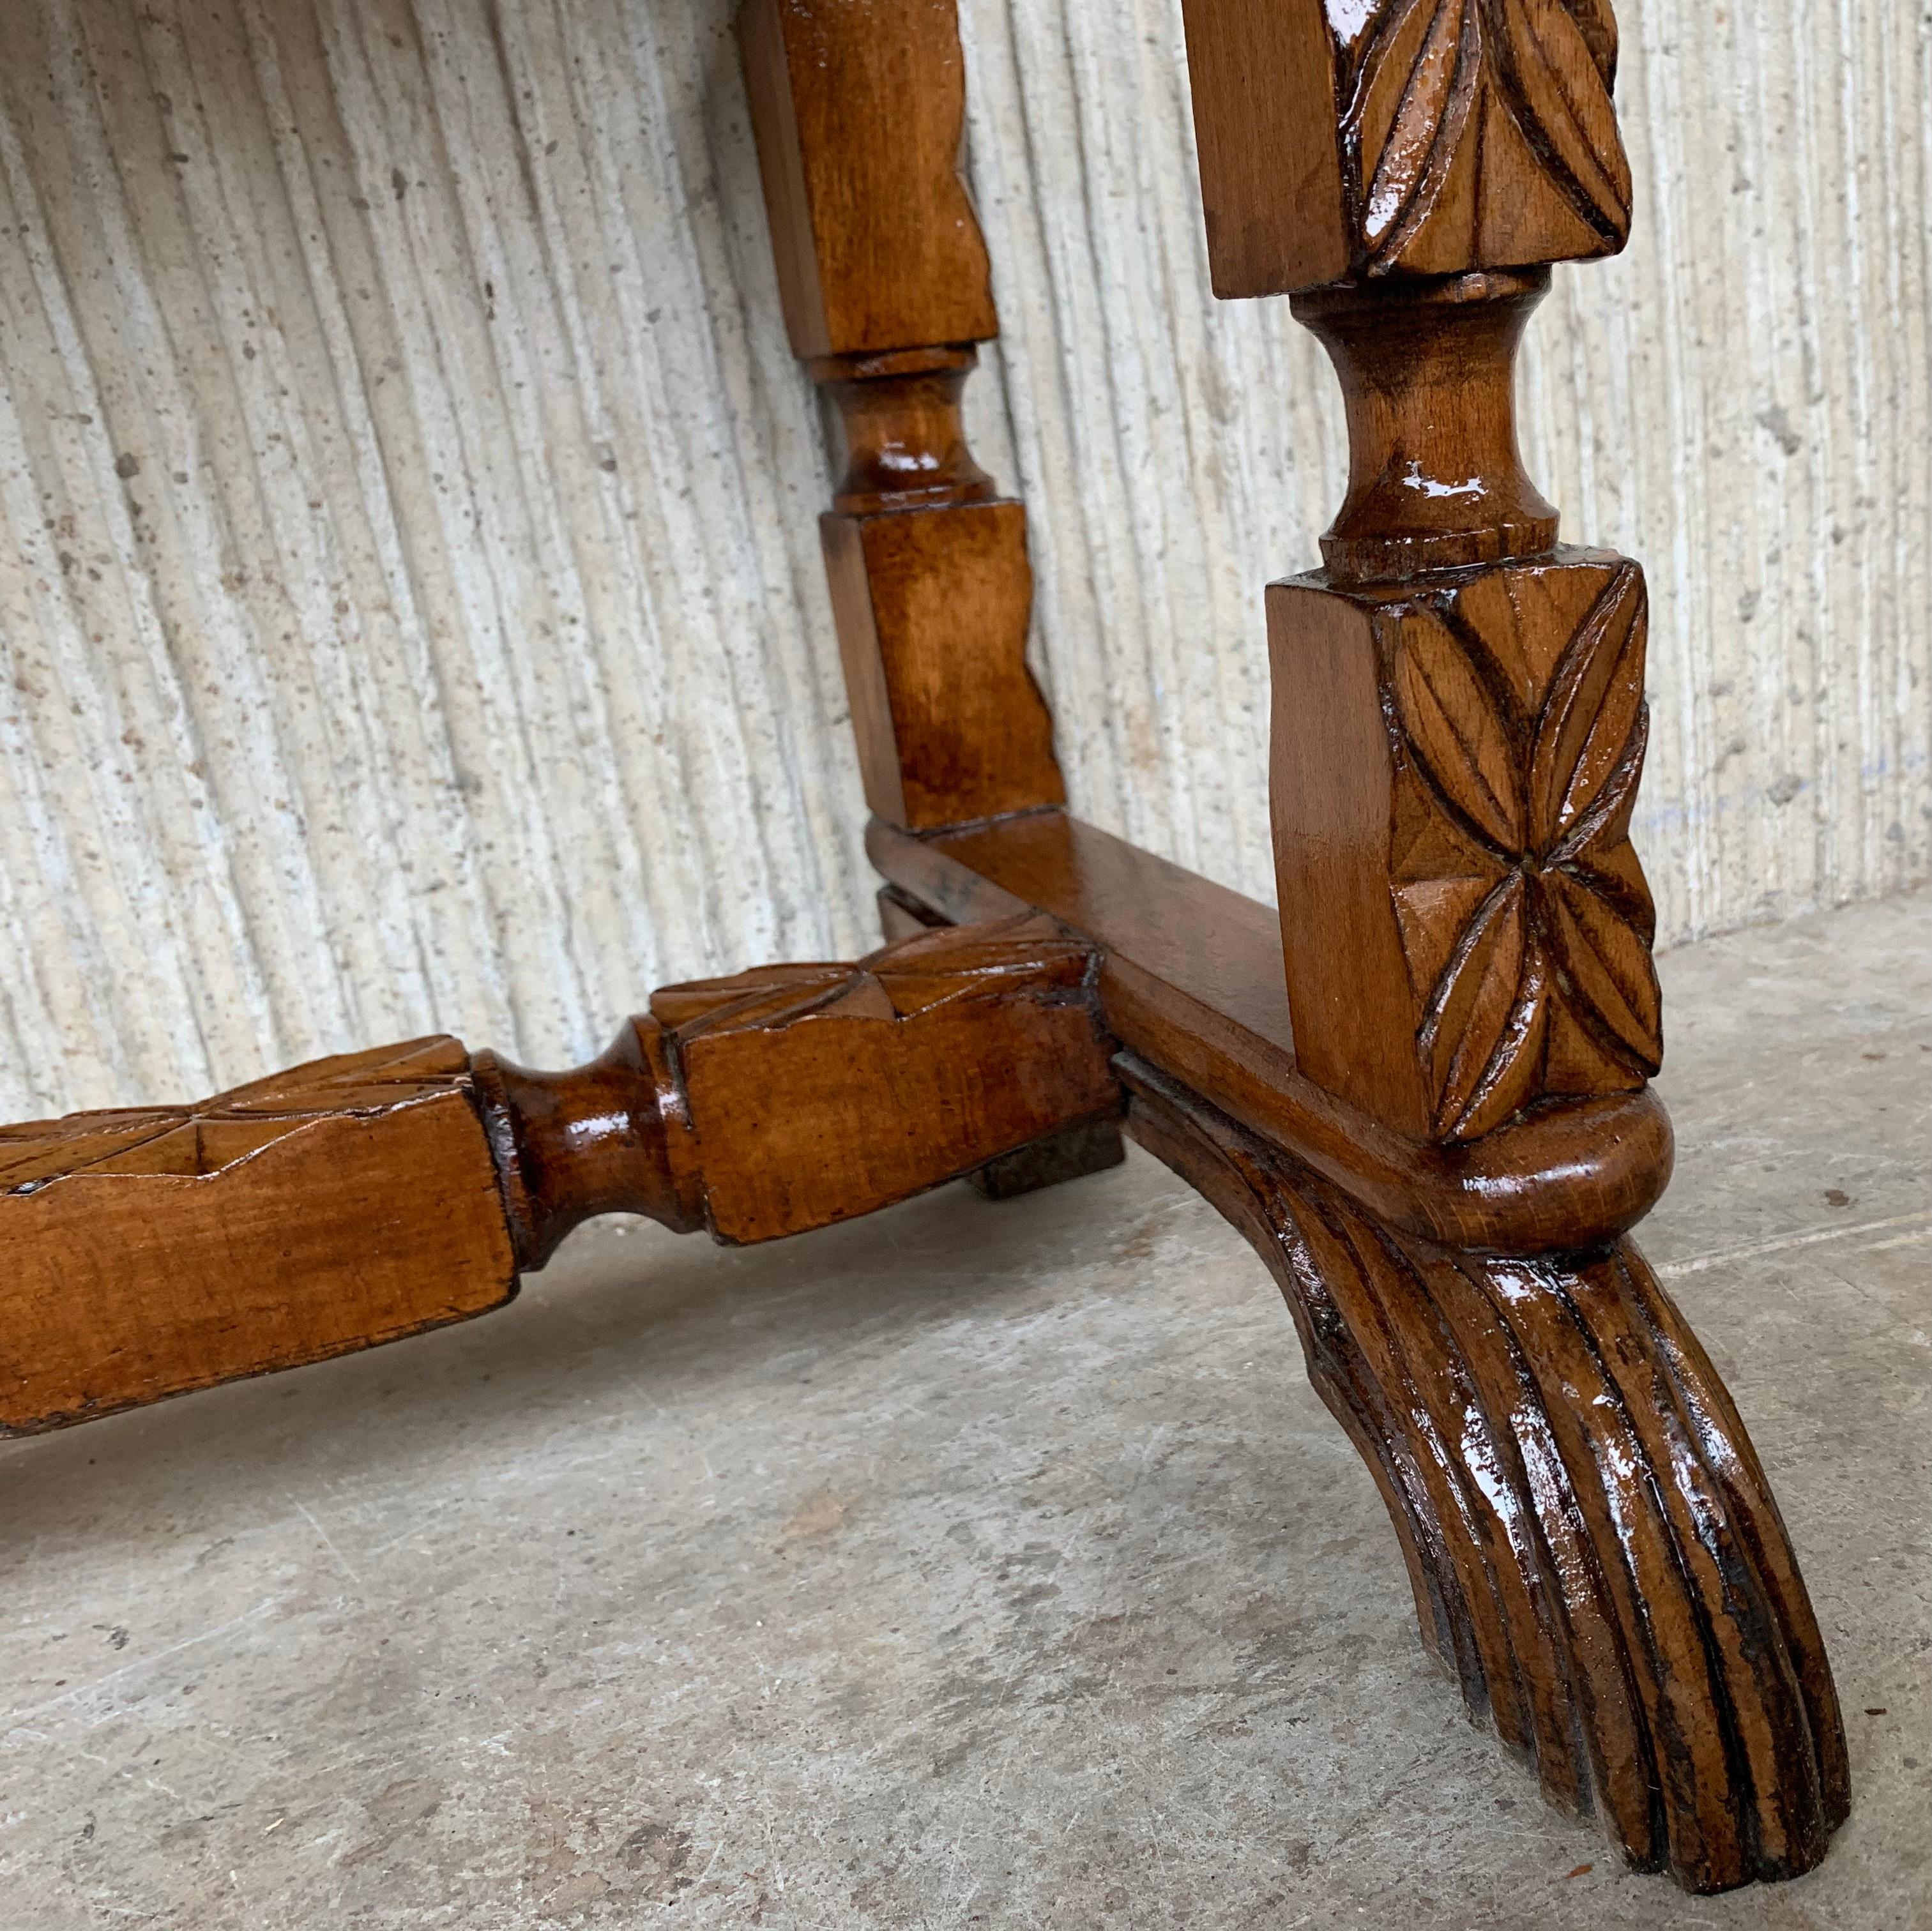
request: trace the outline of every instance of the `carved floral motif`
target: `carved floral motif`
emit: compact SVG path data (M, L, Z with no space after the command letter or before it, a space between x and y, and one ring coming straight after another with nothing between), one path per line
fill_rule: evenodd
M1353 229L1367 271L1456 272L1472 265L1531 262L1615 252L1628 233L1631 182L1612 105L1617 32L1606 0L1372 0L1343 7L1330 0L1328 16L1335 38L1344 106L1342 130Z
M1396 624L1391 673L1399 764L1391 883L1409 970L1422 1016L1417 1039L1440 1138L1473 1138L1545 1095L1634 1090L1657 1070L1661 1055L1659 989L1650 957L1654 913L1628 832L1647 736L1642 681L1646 597L1638 567L1621 562L1496 569L1406 610Z

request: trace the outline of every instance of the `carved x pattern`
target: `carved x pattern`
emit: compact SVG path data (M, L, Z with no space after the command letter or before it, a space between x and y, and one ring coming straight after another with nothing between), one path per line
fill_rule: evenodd
M1443 598L1412 606L1395 625L1392 684L1399 761L1392 886L1422 1018L1417 1037L1439 1138L1461 1140L1489 1130L1539 1096L1632 1089L1657 1070L1661 1053L1658 988L1649 953L1654 914L1628 832L1647 736L1642 679L1646 597L1634 564L1492 570Z

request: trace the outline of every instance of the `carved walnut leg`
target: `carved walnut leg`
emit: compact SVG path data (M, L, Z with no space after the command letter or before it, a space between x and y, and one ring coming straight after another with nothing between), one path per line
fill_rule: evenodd
M1049 715L1025 660L1033 594L1024 505L1005 496L972 457L961 420L961 396L982 342L998 333L985 241L959 168L966 96L957 15L950 4L874 5L871 0L747 0L738 20L743 62L789 340L836 413L839 478L820 528L866 800L880 821L922 832L1064 803ZM1125 1156L1117 1126L1088 1124L1007 1158L974 1180L990 1198L1006 1198L1117 1164ZM881 900L888 937L906 931L907 906Z
M1348 491L1316 573L1270 589L1279 915L1066 816L1046 712L1024 662L1030 588L1023 514L974 465L960 429L960 390L994 322L984 246L958 174L964 71L946 0L748 0L742 39L788 328L838 414L843 467L824 541L890 931L903 940L854 967L788 967L662 992L591 1067L532 1074L440 1038L305 1067L194 1107L82 1117L0 1133L0 1432L35 1429L392 1339L500 1306L577 1221L619 1209L746 1241L822 1226L973 1170L998 1194L1101 1162L1117 1145L1118 1072L1132 1093L1128 1127L1241 1226L1283 1285L1316 1383L1379 1482L1409 1566L1424 1639L1559 1804L1599 1807L1629 1858L1703 1891L1808 1869L1846 1811L1846 1750L1816 1624L1742 1423L1708 1362L1625 1237L1668 1180L1670 1129L1646 1084L1661 1052L1648 900L1628 833L1643 747L1642 577L1625 559L1556 547L1557 516L1522 472L1512 425L1512 353L1553 263L1621 247L1631 193L1610 103L1616 30L1602 0L1184 0L1213 274L1222 295L1291 295L1341 374L1352 445Z
M1312 1383L1374 1474L1404 1552L1424 1645L1456 1676L1471 1714L1533 1765L1547 1798L1571 1813L1598 1807L1628 1861L1703 1891L1798 1874L1816 1864L1849 1807L1846 1747L1823 1645L1776 1508L1737 1413L1700 1345L1627 1240L1586 1254L1500 1258L1451 1250L1393 1230L1306 1167L1149 1068L1128 1069L1134 1135L1204 1192L1256 1246L1293 1309Z
M1363 1123L1442 1159L1510 1165L1502 1148L1531 1124L1642 1090L1662 1053L1651 903L1628 834L1645 745L1643 580L1627 559L1556 545L1557 516L1522 472L1513 422L1513 354L1553 261L1615 252L1628 229L1630 184L1610 103L1616 29L1602 0L1381 0L1344 16L1316 0L1185 0L1210 253L1220 295L1290 294L1341 376L1352 451L1348 496L1322 544L1326 570L1270 586L1274 841L1295 1070ZM1258 1246L1293 1306L1315 1383L1374 1471L1408 1561L1424 1641L1457 1675L1470 1710L1534 1761L1545 1792L1571 1809L1595 1797L1630 1861L1703 1891L1800 1873L1817 1862L1850 1802L1840 1720L1815 1618L1743 1425L1707 1360L1635 1250L1583 1200L1582 1175L1558 1164L1507 1184L1539 1238L1478 1223L1468 1241L1444 1246L1250 1130L1150 1066L1134 1071L1132 1130L1214 1200ZM1646 1181L1653 1198L1669 1174L1665 1142Z
M240 1377L302 1364L417 1333L502 1306L572 1226L598 1213L630 1211L734 1243L764 1241L871 1212L1070 1129L1113 1125L1120 1102L1096 1008L1094 953L1048 918L1028 915L920 934L853 965L785 965L660 991L598 1061L570 1073L531 1073L444 1036L320 1061L187 1107L94 1114L0 1130L0 1435L37 1432Z

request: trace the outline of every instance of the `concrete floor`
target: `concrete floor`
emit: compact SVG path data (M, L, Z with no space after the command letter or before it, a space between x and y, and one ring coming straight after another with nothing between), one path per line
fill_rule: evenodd
M587 1230L509 1311L436 1337L1 1450L0 1924L7 1931L124 1924L255 1931L344 1927L832 1926L1924 1927L1932 1918L1928 1823L1927 1130L1932 901L1921 897L1711 943L1665 960L1679 1174L1643 1242L1727 1375L1771 1471L1821 1615L1850 1724L1856 1808L1826 1866L1798 1883L1700 1901L1621 1872L1590 1829L1550 1815L1423 1659L1394 1543L1368 1477L1306 1387L1286 1312L1244 1243L1151 1160L1000 1207L957 1186L854 1227L736 1254L616 1222Z

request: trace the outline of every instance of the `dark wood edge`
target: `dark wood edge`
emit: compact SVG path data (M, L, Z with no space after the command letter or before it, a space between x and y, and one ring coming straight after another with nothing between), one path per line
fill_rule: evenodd
M1304 1345L1310 1383L1355 1444L1382 1492L1410 1573L1423 1642L1460 1685L1470 1717L1536 1771L1546 1799L1566 1813L1596 1813L1632 1868L1664 1870L1698 1894L1794 1876L1816 1865L1850 1809L1850 1776L1839 1704L1816 1616L1748 1432L1708 1358L1631 1243L1532 1259L1472 1257L1393 1232L1306 1168L1154 1069L1123 1053L1114 1064L1130 1096L1129 1134L1199 1191L1254 1246L1284 1292Z
M1051 913L1106 952L1100 987L1104 1017L1124 1045L1340 1187L1374 1213L1406 1231L1474 1254L1520 1255L1602 1246L1634 1225L1659 1198L1670 1176L1675 1149L1666 1112L1649 1090L1612 1098L1552 1103L1464 1146L1428 1147L1392 1132L1312 1084L1296 1069L1283 991L1279 1025L1259 1021L1252 1009L1232 1013L1189 987L1170 964L1156 972L1137 960L1132 933L1157 924L1164 902L1192 921L1214 919L1216 901L1239 897L1115 840L1114 856L1136 884L1118 904L1071 904L1071 888L1022 897L998 881L1006 848L1022 835L1037 841L1042 819L1061 820L1083 840L1108 838L1055 811L1036 811L922 838L874 820L866 833L872 862L898 892L951 922L973 922L1034 909ZM1239 900L1244 915L1217 925L1204 951L1241 953L1241 970L1216 979L1285 985L1278 935L1266 958L1254 901ZM1204 888L1178 902L1177 880ZM970 849L970 863L948 845Z

